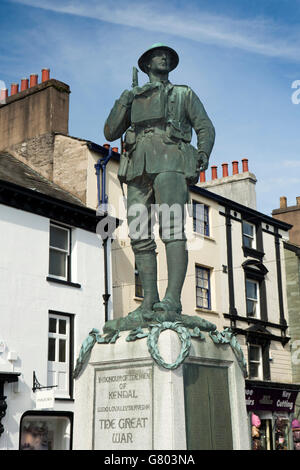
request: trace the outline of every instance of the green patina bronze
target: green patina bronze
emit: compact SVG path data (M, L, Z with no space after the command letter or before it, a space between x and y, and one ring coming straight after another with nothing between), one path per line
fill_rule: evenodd
M152 223L150 209L152 204L172 206L176 204L184 211L184 206L189 199L188 186L198 181L200 171L207 169L209 157L214 143L215 133L214 128L199 98L188 86L171 84L168 79L169 72L178 66L179 59L177 53L171 48L160 43L152 45L138 60L139 68L149 76L149 82L139 88L137 81L137 70L134 68L132 89L124 91L114 105L105 124L104 133L107 140L112 141L118 139L125 133L125 150L121 155L118 175L121 183L128 184L127 199L127 211L129 234L137 268L141 278L144 296L141 306L123 318L106 321L102 336L97 329L93 329L82 345L73 375L77 378L87 363L94 344L109 344L117 342L121 331L129 331L127 338L128 343L146 337L149 352L158 365L167 369L177 369L189 354L192 339L205 340L202 330L207 332L216 345L228 344L233 349L244 375L248 373L241 348L232 332L228 329L218 333L215 325L204 319L194 316L182 315L181 298L182 287L185 279L188 260L184 230L184 217L181 221L183 230L179 230L174 221L169 222L169 237L164 237L163 222L159 213L160 235L165 245L168 271L168 284L164 298L160 301L157 286L156 244L152 235ZM167 329L174 330L179 336L181 343L181 350L175 362L170 364L164 361L158 349L158 340L160 333ZM130 230L131 223L134 219L130 210L135 204L141 204L146 208L150 230L146 237L134 237ZM191 145L192 129L197 133L197 149Z
M188 357L191 345L191 339L205 340L206 338L202 331L208 332L209 336L216 345L222 345L226 344L231 347L236 357L244 376L247 377L247 365L241 348L235 336L231 330L226 328L221 332L217 331L216 326L208 321L194 316L178 315L178 321L167 321L152 323L148 323L144 330L140 325L131 330L125 340L129 342L144 338L147 338L148 351L157 364L162 367L171 370L178 368L184 361ZM82 345L80 350L75 369L72 377L77 378L83 370L88 362L92 350L95 344L114 344L120 336L119 334L121 330L106 330L106 335L101 335L97 329L93 329ZM181 342L181 350L175 362L173 363L167 363L161 356L158 347L158 340L160 333L167 329L171 329L177 333Z
M128 315L127 323L142 325L153 319L153 312L164 312L163 321L169 321L169 312L181 314L181 293L186 274L188 259L184 229L184 217L185 205L189 199L188 185L198 182L200 171L207 168L215 137L214 128L200 100L190 87L183 85L174 85L168 80L169 72L178 66L179 58L175 50L159 42L150 47L138 60L139 68L149 76L149 82L142 86L137 86L137 74L134 70L133 89L124 91L114 105L105 123L104 132L107 141L114 141L125 135L125 150L121 155L118 175L121 182L127 184L127 212L129 235L144 293L142 305ZM160 236L165 244L168 274L168 283L164 298L160 301L157 286L156 244L153 235L153 224L150 208L154 205L172 207L175 203L181 210L182 216L179 221L170 220L165 228L162 214L159 213ZM148 218L146 234L137 237L131 230L136 216L131 210L138 204L144 207ZM114 320L106 324L107 328L119 329L119 320ZM197 136L197 149L190 144L193 128Z

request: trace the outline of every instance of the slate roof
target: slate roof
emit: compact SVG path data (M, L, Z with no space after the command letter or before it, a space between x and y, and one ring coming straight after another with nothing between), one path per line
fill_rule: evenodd
M47 179L29 167L24 163L20 161L7 152L0 152L0 180L12 183L20 186L66 202L78 205L82 207L86 207L81 200Z

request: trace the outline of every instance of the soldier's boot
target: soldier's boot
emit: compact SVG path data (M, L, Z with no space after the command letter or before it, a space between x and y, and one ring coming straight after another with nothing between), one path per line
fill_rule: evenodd
M159 296L157 286L157 264L156 255L155 250L142 253L135 253L135 260L137 269L140 276L143 289L144 298L140 306L136 309L128 314L130 318L138 320L150 320L153 316L153 305L159 301Z
M181 313L182 309L181 301L180 301L183 284L185 279L188 261L188 253L186 249L186 242L182 240L176 240L171 242L166 243L166 252L168 276L168 284L165 296L162 301L156 303L153 307L153 311L170 311L178 313Z

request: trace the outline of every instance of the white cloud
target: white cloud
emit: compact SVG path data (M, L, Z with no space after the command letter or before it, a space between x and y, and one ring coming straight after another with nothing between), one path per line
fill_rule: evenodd
M298 160L287 160L283 162L283 166L287 167L288 168L299 168L300 166L300 159Z
M118 0L111 2L107 0L92 0L88 1L78 0L42 0L13 0L18 3L61 13L70 14L94 19L106 22L128 26L154 32L166 33L200 42L220 45L226 47L237 48L251 52L273 57L283 58L294 61L299 61L300 36L297 29L287 29L266 18L236 19L225 16L208 14L195 7L187 5L183 10L179 10L169 4L154 2L149 3L144 1L129 0L125 2Z

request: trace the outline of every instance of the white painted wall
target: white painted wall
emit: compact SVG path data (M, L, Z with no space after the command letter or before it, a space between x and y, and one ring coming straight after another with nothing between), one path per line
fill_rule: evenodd
M47 282L49 251L49 219L9 207L0 204L0 340L4 340L7 349L0 355L0 372L9 371L21 372L18 384L5 384L4 392L7 397L7 412L2 421L5 430L0 439L0 449L18 449L19 441L19 421L24 412L35 409L34 393L32 392L33 372L34 370L41 385L47 385L48 323L48 311L53 310L74 314L74 363L82 343L93 327L101 331L104 323L104 309L102 295L104 291L104 266L102 242L96 234L76 228L72 231L73 246L72 251L72 281L81 284L81 289L54 283ZM72 411L75 404L71 401L55 401L55 410ZM18 358L15 362L8 361L9 351L16 351Z

